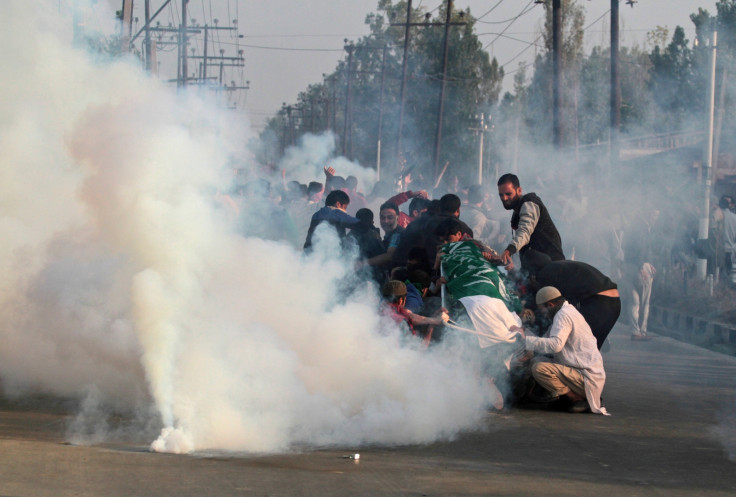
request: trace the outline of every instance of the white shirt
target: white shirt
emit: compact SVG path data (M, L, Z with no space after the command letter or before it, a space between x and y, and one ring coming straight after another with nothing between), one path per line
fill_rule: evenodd
M729 253L736 254L736 214L727 209L723 209L724 219L723 218L724 225L724 250Z
M606 377L602 357L597 347L597 342L589 326L581 314L569 302L564 302L561 308L554 317L551 327L543 337L527 336L525 342L527 350L547 354L553 354L554 362L580 370L584 379L586 397L593 413L607 414L606 410L600 404L600 398L605 382Z

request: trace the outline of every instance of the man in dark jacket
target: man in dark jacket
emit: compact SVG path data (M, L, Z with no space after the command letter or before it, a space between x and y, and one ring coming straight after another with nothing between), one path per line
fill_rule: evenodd
M582 262L565 260L551 262L536 271L536 282L538 287L552 286L557 288L565 299L583 315L597 341L597 346L600 350L606 338L617 321L621 311L621 302L617 285L607 276L591 265Z
M437 226L444 220L450 218L458 219L461 226L462 234L473 238L473 230L459 219L461 200L456 194L446 194L439 199L438 213L430 214L428 210L417 219L411 222L403 232L398 246L393 255L393 266L406 266L409 251L414 247L424 247L428 261L434 261L436 256L438 246L445 242L435 234Z
M512 210L511 226L514 233L512 240L502 254L502 258L505 265L511 263L511 257L518 252L521 260L521 268L529 273L533 272L535 266L541 266L545 262L556 261L565 259L562 249L561 238L558 231L541 199L533 192L523 196L518 177L513 174L505 174L497 181L499 195L505 210Z
M322 223L327 223L333 226L336 230L341 241L346 237L346 229L369 230L370 226L362 222L358 219L346 213L346 209L350 201L348 194L341 190L333 190L327 196L325 200L325 206L318 210L312 217L304 245L304 250L309 251L312 247L312 240L313 234L317 226Z

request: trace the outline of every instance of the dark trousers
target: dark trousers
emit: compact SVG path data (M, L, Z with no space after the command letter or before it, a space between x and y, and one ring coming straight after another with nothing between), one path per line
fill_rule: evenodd
M589 325L597 341L597 347L600 350L606 338L616 323L621 311L621 301L619 297L612 297L600 295L594 295L579 303L577 307Z

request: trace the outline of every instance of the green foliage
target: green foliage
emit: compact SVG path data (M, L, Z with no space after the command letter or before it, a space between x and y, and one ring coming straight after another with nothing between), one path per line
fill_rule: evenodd
M475 32L475 20L469 12L453 11L451 21L458 24L449 29L449 48L440 165L450 161L448 176L458 176L461 183L471 183L476 173L478 139L475 116L483 112L494 127L486 141L492 162L515 160L521 143L551 144L553 87L551 2L545 2L544 51L538 54L532 66L520 65L513 73L513 90L500 97L505 70L485 52ZM401 167L397 152L407 1L378 0L376 11L365 16L371 33L352 44L352 60L345 56L323 82L312 85L300 93L289 114L283 110L267 127L268 136L278 136L281 149L296 142L300 134L331 129L337 136L338 151L368 166L375 164L379 122L382 127L382 171ZM661 25L647 35L646 47L619 47L619 77L621 93L621 129L624 134L639 135L703 128L709 71L710 39L713 27L719 31L717 103L724 102L723 137L733 136L736 129L736 113L731 112L736 94L735 62L736 46L736 0L718 0L716 17L700 8L690 16L697 32L693 43L686 38L684 29L678 26L672 31ZM563 147L607 142L610 132L610 47L595 47L586 55L583 44L585 18L581 0L562 0L561 111ZM401 149L408 168L414 168L414 176L425 176L424 187L434 183L434 154L442 70L445 6L430 16L421 5L410 12L410 23L424 23L410 29ZM347 109L349 63L351 107Z
M339 62L335 71L325 77L325 81L311 86L300 93L293 108L291 122L282 115L274 117L268 125L269 130L281 129L289 138L281 141L285 146L295 142L300 134L330 129L338 135L339 151L365 165L375 165L379 118L382 125L382 168L395 169L401 167L397 150L401 101L402 69L407 3L403 1L379 0L376 11L365 16L371 33L351 45L352 61L348 54ZM496 60L490 60L475 32L475 22L469 12L453 10L448 40L448 59L444 105L442 149L440 163L450 161L454 173L461 177L470 175L477 153L477 137L470 129L475 123L474 116L499 100L504 72ZM406 161L406 167L414 170L413 177L424 176L426 187L434 183L434 156L442 72L446 7L440 8L434 17L425 17L426 9L412 8L410 23L426 23L410 28L402 134L402 154ZM345 107L350 86L350 107ZM385 64L382 95L382 70Z

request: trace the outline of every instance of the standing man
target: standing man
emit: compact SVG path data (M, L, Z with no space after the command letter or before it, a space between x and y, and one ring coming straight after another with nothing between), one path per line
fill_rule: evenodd
M723 212L723 231L725 262L725 266L730 278L731 285L736 285L736 215L733 211L733 206L730 197L724 196L721 205Z
M553 396L566 396L572 403L568 412L578 413L590 411L594 413L608 415L607 411L601 404L601 396L606 377L602 357L596 346L596 340L582 315L564 299L558 289L548 286L539 290L536 295L536 303L552 321L550 328L541 338L522 331L525 337L525 346L528 351L543 354L553 354L553 359L535 358L531 368L535 381Z
M540 266L545 262L561 260L565 259L562 248L561 237L546 208L539 197L534 192L523 195L518 176L508 173L500 177L497 183L500 198L505 209L512 210L511 226L514 233L512 240L502 254L503 264L511 264L511 257L518 252L521 260L521 268L529 272L533 272L533 266Z
M654 229L660 214L660 210L652 209L646 219L631 221L629 230L624 233L624 247L625 275L627 287L626 296L630 300L629 309L629 318L632 329L632 341L645 341L650 339L647 332L652 288L656 270L654 265L655 259L655 247L659 242L655 237Z

